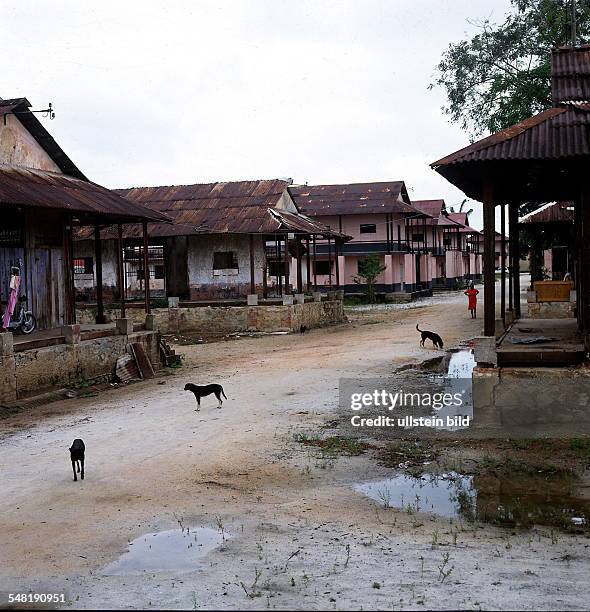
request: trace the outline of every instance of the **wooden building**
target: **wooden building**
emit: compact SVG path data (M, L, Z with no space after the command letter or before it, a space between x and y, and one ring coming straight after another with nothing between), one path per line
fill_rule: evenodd
M166 220L165 216L144 208L89 180L74 164L46 130L30 108L30 104L25 98L0 100L0 297L3 303L7 300L11 266L19 267L21 279L20 295L27 297L28 307L36 317L40 330L73 323L75 318L73 283L72 230L75 225L90 225L94 228L102 224L156 221ZM100 242L95 245L95 251L100 259L101 247Z

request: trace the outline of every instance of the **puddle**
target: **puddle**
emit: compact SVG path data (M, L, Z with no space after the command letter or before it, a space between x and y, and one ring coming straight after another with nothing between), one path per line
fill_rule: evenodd
M128 550L115 561L106 566L101 573L105 575L140 575L145 572L190 572L198 569L200 562L208 553L222 545L224 538L220 531L208 528L200 527L169 530L160 532L144 534L129 543ZM226 533L224 539L229 539Z
M385 507L397 508L411 513L422 512L429 512L448 518L462 518L462 509L465 505L469 511L474 505L474 493L471 476L462 476L453 472L439 476L425 474L420 477L416 477L404 474L400 474L388 479L366 483L354 485L354 489L362 493Z
M513 474L509 476L487 475L468 476L450 472L440 476L425 474L420 477L401 474L388 479L354 485L353 488L385 507L396 508L410 513L425 512L448 518L470 521L475 520L510 527L516 526L526 528L535 525L549 526L568 531L586 530L590 528L590 499L583 497L570 478L544 474L520 476Z
M455 379L460 378L471 378L473 370L476 364L473 351L470 347L469 349L461 349L451 354L448 364L446 378L451 378Z

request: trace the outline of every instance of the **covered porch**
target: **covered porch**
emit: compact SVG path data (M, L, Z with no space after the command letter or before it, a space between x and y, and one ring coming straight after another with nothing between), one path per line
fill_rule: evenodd
M590 345L590 183L587 170L590 159L590 144L588 133L590 122L590 105L584 102L590 92L590 55L587 47L556 49L552 56L553 107L518 124L481 140L434 163L432 167L470 197L483 203L484 227L484 325L483 334L490 339L487 361L493 365L573 365L581 362ZM573 228L574 242L571 255L571 276L577 295L577 316L575 320L550 319L529 321L522 318L521 309L519 215L522 205L539 206L552 201L571 201L573 205ZM499 307L497 319L495 293L495 237L497 212L502 238ZM526 342L526 336L547 337L546 341ZM506 229L509 229L508 254L504 250ZM539 333L524 330L539 329Z

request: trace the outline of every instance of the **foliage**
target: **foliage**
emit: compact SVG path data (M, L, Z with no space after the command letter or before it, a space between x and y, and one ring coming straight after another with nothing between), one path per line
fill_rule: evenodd
M473 24L480 30L474 37L449 45L436 68L435 80L428 88L439 86L445 90L447 102L443 109L453 123L457 123L474 138L486 132L492 133L510 126L551 106L550 73L550 50L556 47L571 44L572 37L571 0L512 0L512 10L500 25L487 20ZM590 1L578 0L576 6L577 45L590 40Z
M366 288L368 301L371 303L375 303L375 282L377 277L387 269L380 261L378 255L372 254L360 260L358 266L358 275L353 278L354 282L358 284L365 284Z

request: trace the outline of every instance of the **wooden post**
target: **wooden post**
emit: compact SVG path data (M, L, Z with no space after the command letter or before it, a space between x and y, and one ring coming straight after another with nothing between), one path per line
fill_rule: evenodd
M506 256L505 251L506 243L505 234L506 230L505 223L505 205L503 202L501 205L501 254L500 258L501 274L501 317L505 328L506 326L506 275L505 271L506 263Z
M64 259L65 307L64 320L65 324L71 324L75 323L76 314L75 309L75 287L74 283L73 252L73 239L72 216L68 214L64 226L63 237ZM26 272L22 269L21 273L24 277Z
M289 262L288 239L288 234L284 234L284 265L285 287L285 295L289 295L290 281L290 271Z
M149 250L148 235L147 222L143 221L142 225L143 231L143 250L144 286L145 308L145 314L151 314L150 291L149 266Z
M517 203L509 203L509 210L510 239L511 247L511 266L513 289L513 305L515 318L519 319L521 315L520 298L520 265L519 242L519 234L518 221L519 207Z
M255 276L254 253L254 235L250 233L249 238L249 247L250 269L250 294L253 295L256 293L255 282Z
M313 286L315 291L317 291L317 272L316 270L317 266L316 265L317 261L316 250L316 235L314 234L312 238L313 242Z
M97 309L96 324L105 324L103 293L102 252L102 246L100 234L100 226L97 224L94 231L95 241L95 254L96 276L96 287Z
M330 288L332 288L332 245L331 238L332 237L328 236L328 253L329 283Z
M340 290L340 283L339 260L339 243L337 239L335 238L334 242L335 258L335 266L336 284L336 288Z
M307 274L306 278L307 284L307 291L310 292L311 290L311 276L310 253L310 245L309 234L306 239L306 252Z
M582 219L579 230L580 245L579 272L580 277L578 285L581 288L577 294L577 306L579 313L579 318L584 336L586 348L588 351L590 327L590 303L588 296L590 288L590 194L586 186L582 186L578 207L579 211L578 217Z
M125 282L124 273L123 250L123 233L122 224L118 223L117 250L117 267L118 277L119 297L121 306L120 310L121 318L125 318L126 314L125 295Z
M495 336L495 228L495 210L493 198L493 188L490 180L486 179L484 184L483 203L484 247L484 336Z
M301 237L296 235L296 261L297 289L298 293L304 293L304 290L302 278L302 270L301 241Z

